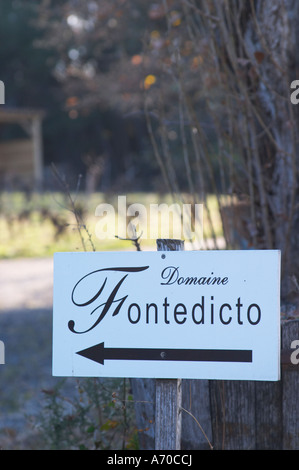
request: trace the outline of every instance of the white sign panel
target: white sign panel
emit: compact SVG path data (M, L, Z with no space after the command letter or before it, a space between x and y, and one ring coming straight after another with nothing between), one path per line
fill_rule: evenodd
M53 369L53 376L82 376L174 378L258 380L280 380L280 251L243 251L110 252L70 253L57 253L54 257Z

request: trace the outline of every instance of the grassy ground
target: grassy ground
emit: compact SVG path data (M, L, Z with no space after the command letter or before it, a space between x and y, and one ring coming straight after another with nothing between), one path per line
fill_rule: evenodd
M133 204L142 204L146 209L146 221L143 217L143 224L137 224L137 236L143 229L143 234L140 240L141 249L155 249L155 238L150 239L154 219L150 217L150 207L154 204L168 204L168 208L173 202L170 196L162 196L152 193L131 193L121 200L116 196L112 196L96 193L89 197L83 194L72 196L73 206L67 196L61 193L54 193L34 194L29 197L21 193L14 193L1 193L0 198L0 258L33 257L41 257L52 256L55 251L79 251L96 249L98 251L111 251L135 249L132 243L115 237L118 232L118 221L117 216L122 204L126 211ZM208 203L216 230L216 236L222 236L221 226L215 197L209 196ZM163 216L159 222L158 238L175 238L174 233L170 229L169 236L165 236L170 223ZM95 213L100 204L110 204L110 210L101 217ZM205 221L205 206L204 208L203 230L205 237L211 237L211 232ZM130 221L130 216L120 219L127 227ZM74 206L82 224L78 226L78 221L73 211ZM106 230L110 230L110 237L105 235ZM131 237L132 233L127 233L126 237ZM103 239L99 238L99 234L103 234ZM81 236L77 227L81 228Z

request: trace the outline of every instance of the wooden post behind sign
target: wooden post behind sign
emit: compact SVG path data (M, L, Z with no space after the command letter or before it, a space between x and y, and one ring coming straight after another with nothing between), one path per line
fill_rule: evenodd
M182 394L181 379L156 379L155 413L155 450L179 450L181 442L181 408ZM184 250L184 242L180 240L164 239L157 239L157 251L179 251Z

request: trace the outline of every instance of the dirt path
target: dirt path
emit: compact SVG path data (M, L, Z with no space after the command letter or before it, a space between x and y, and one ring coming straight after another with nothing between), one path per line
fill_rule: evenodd
M47 308L52 309L53 277L53 258L43 258L41 259L26 259L4 260L0 260L0 314L6 311L11 310Z
M0 449L36 449L42 445L36 418L44 405L44 395L42 390L51 388L57 383L58 379L52 377L51 365L52 343L52 298L53 276L53 259L24 259L20 260L0 260L0 339L5 343L5 364L0 366Z

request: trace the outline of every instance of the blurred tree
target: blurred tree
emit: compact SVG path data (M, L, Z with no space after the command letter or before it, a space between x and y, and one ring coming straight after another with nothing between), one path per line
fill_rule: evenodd
M159 175L156 162L149 158L150 147L144 138L146 133L145 120L134 114L123 115L134 109L135 98L142 93L137 71L142 63L142 33L143 21L142 2L131 10L124 2L62 1L29 1L14 0L10 2L2 2L0 6L0 48L1 78L6 84L7 106L38 107L46 109L47 115L44 124L44 146L46 163L60 163L69 175L73 174L75 184L78 174L90 171L88 163L98 159L102 161L101 189L108 189L116 180L132 189L132 181L141 188L150 185L149 173L154 179ZM9 132L15 135L16 129L9 128ZM1 128L2 135L8 130Z
M43 31L37 27L39 13L36 2L32 0L25 2L18 0L14 0L10 2L0 2L0 51L1 79L5 82L6 92L6 106L24 108L41 108L47 112L43 128L45 156L47 162L62 160L65 154L60 153L61 147L58 143L59 134L65 132L66 126L60 103L65 101L65 92L61 84L55 77L52 72L54 66L57 61L57 53L54 49L37 47L43 35ZM17 137L23 134L17 126L1 126L1 137Z
M168 36L168 21L164 4L135 0L67 1L61 2L45 0L39 4L39 27L43 32L43 36L37 45L55 51L56 59L52 74L63 87L66 97L63 106L71 122L70 128L76 128L76 137L74 144L85 155L97 152L96 158L104 158L104 180L112 182L120 173L131 188L133 179L136 188L154 188L153 183L159 174L158 162L153 156L153 151L146 136L149 129L163 134L164 130L160 126L159 117L161 112L160 103L166 104L163 125L170 136L171 150L179 168L183 168L178 145L178 132L179 122L172 111L177 108L177 85L161 79L161 74L168 74L173 60L169 45L179 39L174 35ZM85 142L83 136L89 132L84 124L88 120L91 124L97 122L97 138L103 143L92 148L92 139ZM180 12L175 7L180 3L170 0L171 10L171 25L178 27L181 22ZM145 96L149 91L151 95L148 99L151 109L150 115L144 111ZM185 177L178 176L182 188L186 188ZM197 72L194 66L190 71L195 81ZM188 55L189 42L185 50ZM78 141L78 136L82 134L82 140ZM121 182L118 178L117 182L118 188ZM84 149L79 143L85 143ZM159 188L165 188L164 182ZM150 116L150 129L148 119Z
M41 33L34 27L34 23L37 19L37 13L35 10L33 1L23 2L19 0L14 0L10 2L2 2L0 6L0 51L1 77L4 81L6 86L6 103L10 106L19 106L30 107L39 105L41 107L45 106L51 103L50 95L53 96L54 88L56 84L54 78L50 72L53 59L53 52L42 50L35 47L35 41L39 39Z
M279 249L282 253L282 298L290 300L297 306L298 293L299 259L297 254L299 227L298 205L299 201L298 182L298 110L290 101L291 83L296 77L298 66L296 43L298 32L299 4L293 0L249 0L180 0L174 9L174 2L162 1L167 18L167 52L160 49L159 60L168 61L168 74L176 88L181 150L190 194L206 203L206 193L211 187L216 195L228 247ZM177 189L177 172L173 167L166 143L159 158L169 185ZM169 101L165 100L164 107L170 110ZM149 99L154 99L150 88Z
M63 88L65 97L61 105L65 113L65 118L69 120L68 131L74 136L73 145L61 137L64 146L63 151L69 154L81 154L82 164L88 166L87 170L90 177L93 167L102 180L101 189L108 189L116 180L120 191L122 184L133 184L139 180L140 190L145 183L143 165L140 164L141 154L147 148L144 143L145 125L133 115L123 115L127 112L133 110L135 100L139 110L140 102L140 78L136 72L142 62L142 36L141 32L143 23L142 2L137 2L137 6L132 8L122 1L90 1L86 0L79 2L69 1L61 2L46 0L39 5L39 28L44 34L37 46L55 51L56 59L53 69L53 75ZM148 173L157 174L156 165L146 159L142 160ZM94 162L101 159L101 172Z

